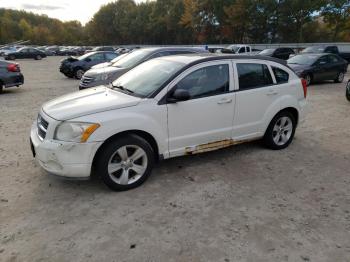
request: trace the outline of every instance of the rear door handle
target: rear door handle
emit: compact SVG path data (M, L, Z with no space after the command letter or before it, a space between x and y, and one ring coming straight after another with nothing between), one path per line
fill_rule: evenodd
M279 93L277 91L273 90L270 91L265 94L269 96L277 95Z
M216 103L221 104L231 103L232 101L232 99L225 98L221 100Z

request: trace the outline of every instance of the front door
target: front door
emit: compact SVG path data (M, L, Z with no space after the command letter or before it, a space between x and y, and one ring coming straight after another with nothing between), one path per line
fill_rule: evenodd
M168 118L169 152L171 157L213 150L226 145L231 140L235 101L235 93L231 92L233 89L233 70L230 61L217 61L199 65L186 71L174 84L169 87L170 93L177 89L184 89L189 91L190 95L190 100L180 102L167 104L168 112Z

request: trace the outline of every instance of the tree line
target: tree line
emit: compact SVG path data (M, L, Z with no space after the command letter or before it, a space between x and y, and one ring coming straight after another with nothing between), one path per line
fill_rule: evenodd
M144 2L137 4L132 0L119 0L103 6L84 27L77 21L67 22L62 22L58 20L21 11L17 11L0 9L0 41L5 42L23 39L27 39L37 44L104 45L133 44L216 44L239 43L272 43L295 42L319 42L350 41L350 0L211 0L158 0Z

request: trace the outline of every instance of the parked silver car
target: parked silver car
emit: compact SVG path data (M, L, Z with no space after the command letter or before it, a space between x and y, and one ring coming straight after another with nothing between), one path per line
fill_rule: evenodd
M86 72L82 78L80 82L79 88L80 90L97 86L102 85L106 85L112 82L131 69L144 62L154 58L172 55L184 54L207 53L209 52L205 50L198 48L176 47L159 47L155 48L147 48L136 50L116 62L112 65L107 67L92 69Z

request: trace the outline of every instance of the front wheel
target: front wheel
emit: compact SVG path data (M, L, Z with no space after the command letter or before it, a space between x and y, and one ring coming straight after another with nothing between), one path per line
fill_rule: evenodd
M290 112L286 111L282 111L275 116L270 123L264 137L264 142L266 146L274 150L278 150L283 149L289 146L292 141L294 137L296 126L296 121L294 117Z
M41 55L36 55L35 58L35 60L41 60L42 59Z
M111 189L117 191L125 191L139 186L150 176L154 163L154 151L148 142L142 138L136 135L128 135L119 138L107 144L97 158L96 165L97 174L99 174L106 185Z
M82 78L85 72L85 71L81 69L77 69L75 72L75 78L79 80Z

